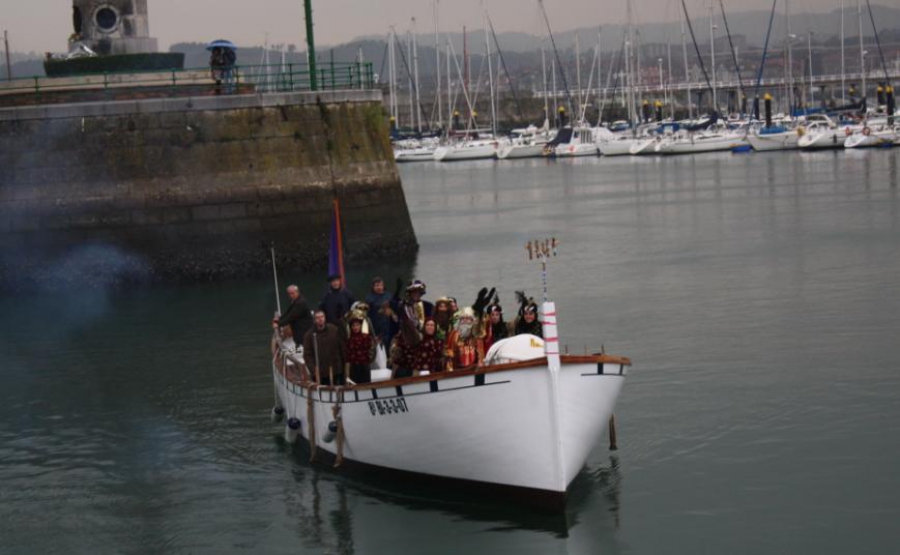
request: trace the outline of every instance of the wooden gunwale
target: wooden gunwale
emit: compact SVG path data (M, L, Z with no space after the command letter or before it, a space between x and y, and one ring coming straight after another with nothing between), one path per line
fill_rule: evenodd
M512 363L485 366L448 372L434 373L429 375L395 379L351 386L319 386L315 388L324 391L362 391L372 389L388 388L469 376L491 374L533 368L547 367L548 363L546 356L529 360ZM610 355L560 355L562 365L583 364L607 364L632 366L630 358ZM314 382L305 380L294 370L286 371L282 356L276 356L275 360L277 369L291 383L305 387L315 386ZM296 366L303 362L293 356L289 356Z

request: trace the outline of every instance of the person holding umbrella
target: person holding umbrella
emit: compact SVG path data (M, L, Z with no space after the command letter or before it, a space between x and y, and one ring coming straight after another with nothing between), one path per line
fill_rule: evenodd
M222 84L225 83L227 87L227 93L230 94L234 91L234 69L236 61L236 52L237 48L231 41L220 39L210 43L206 49L211 52L210 59L211 76L216 83L216 95L222 94Z

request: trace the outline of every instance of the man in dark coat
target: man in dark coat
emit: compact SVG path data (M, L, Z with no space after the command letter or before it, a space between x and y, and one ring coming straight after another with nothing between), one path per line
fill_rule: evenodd
M385 310L385 304L391 301L392 295L386 291L384 279L377 277L373 279L371 292L367 296L365 301L369 308L369 317L372 323L374 330L374 335L382 345L389 346L393 335L391 332L391 319L389 315Z
M273 327L277 328L287 326L291 326L292 336L297 349L302 345L305 333L312 327L313 323L312 313L305 299L301 294L297 285L292 285L287 288L288 297L291 299L291 303L286 313L282 316L273 320Z
M340 276L334 275L329 277L329 289L320 304L319 309L325 313L327 323L338 326L346 313L350 311L356 300L352 293L345 288Z
M344 385L344 367L343 354L345 349L343 336L337 327L326 322L326 317L324 311L318 310L314 316L314 326L305 334L303 342L304 350L304 361L313 380L317 380L322 385L331 385L331 376L332 374L336 385Z

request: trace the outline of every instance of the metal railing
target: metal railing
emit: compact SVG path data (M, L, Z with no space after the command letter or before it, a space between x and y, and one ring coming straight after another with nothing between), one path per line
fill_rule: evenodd
M222 94L245 90L249 86L256 92L264 93L306 91L313 91L311 75L307 64L280 64L236 66L229 69L213 70L209 67L165 70L109 72L56 77L25 77L0 82L0 96L5 95L34 93L38 94L62 91L111 91L118 89L145 87L168 89L175 95L184 87L208 87L212 90L220 87ZM377 88L372 62L332 62L319 65L316 74L317 91Z

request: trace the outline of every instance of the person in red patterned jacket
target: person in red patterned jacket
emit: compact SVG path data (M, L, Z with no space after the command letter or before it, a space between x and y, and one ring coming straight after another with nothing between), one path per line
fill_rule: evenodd
M350 379L356 383L371 383L371 364L375 356L376 341L371 335L362 332L362 319L353 317L350 321L350 335L345 344L345 362L348 366Z
M438 330L436 322L433 318L427 318L423 327L423 336L422 340L416 347L414 352L413 365L414 370L418 372L427 371L431 374L444 371L444 342L437 338L436 334Z

